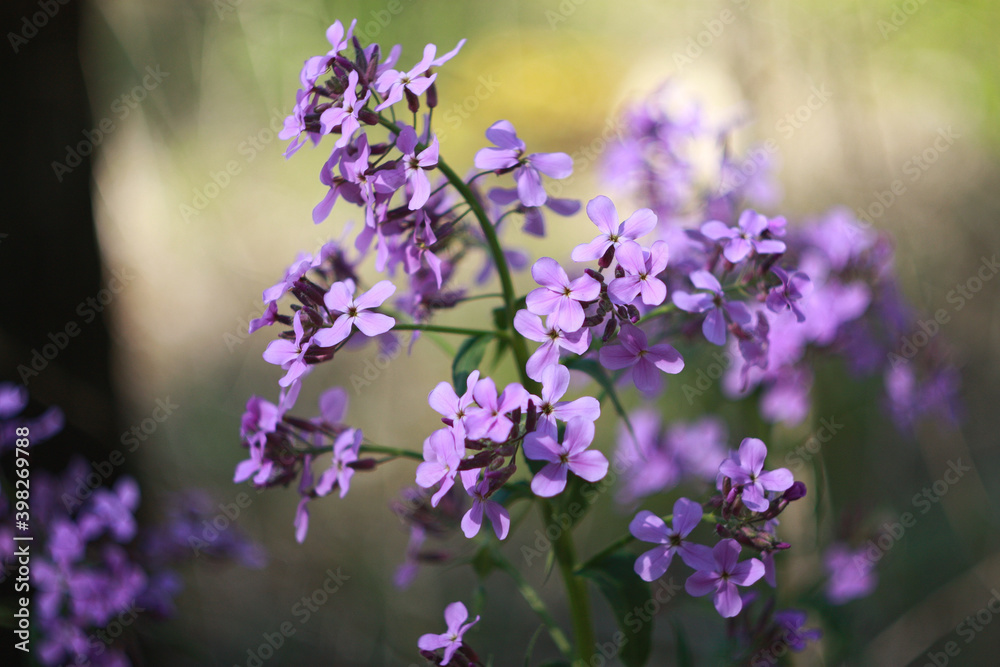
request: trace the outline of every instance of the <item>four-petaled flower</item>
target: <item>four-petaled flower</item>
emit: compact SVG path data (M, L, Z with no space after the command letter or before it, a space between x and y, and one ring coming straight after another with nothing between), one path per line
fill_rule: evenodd
M356 471L348 465L357 460L363 436L360 429L348 429L340 434L335 441L333 447L333 458L328 469L319 477L315 489L317 495L322 496L328 495L333 489L335 485L339 488L339 494L342 499L349 491L350 481Z
M594 422L582 417L578 417L570 420L567 424L562 444L558 442L556 428L549 422L540 422L538 430L531 433L525 438L523 447L526 458L549 462L531 479L531 490L540 497L551 497L563 492L567 483L567 470L587 481L594 482L604 479L609 467L608 459L600 451L587 449L593 440L595 432Z
M484 378L474 385L473 396L481 409L468 416L466 423L469 438L475 440L486 438L495 442L502 442L507 439L514 424L506 415L514 410L526 407L529 394L519 383L512 383L506 386L502 394L498 397L494 381L490 378Z
M287 372L279 381L280 387L288 387L301 378L309 368L304 359L311 343L311 339L305 339L302 321L302 311L297 311L293 317L293 329L295 333L295 341L284 338L280 338L271 342L263 353L263 358L268 362L282 367Z
M531 275L541 287L529 292L526 301L527 309L537 315L549 315L549 323L558 327L565 332L576 332L583 326L585 315L581 302L595 301L599 296L601 287L598 281L586 274L571 282L564 269L552 258L542 257L532 266Z
M613 279L608 286L608 294L612 301L619 304L629 304L640 294L643 303L649 306L658 306L666 299L667 291L666 285L656 277L667 267L669 255L667 243L659 240L647 251L634 241L627 241L616 250L616 259L626 275Z
M466 537L470 539L478 534L482 525L484 514L490 520L497 538L501 540L505 539L509 531L510 525L510 516L508 512L498 501L490 500L487 496L490 490L490 483L488 479L482 479L472 484L467 490L473 499L472 507L466 512L461 522L462 529Z
M720 346L726 343L726 316L741 326L749 324L753 318L743 302L725 300L722 288L716 277L708 271L700 270L691 273L690 278L695 287L710 291L693 294L683 291L674 291L672 298L674 304L682 310L695 313L708 312L702 326L703 333L708 341Z
M464 623L468 617L468 612L464 604L460 602L454 602L446 607L444 617L447 624L447 632L440 634L423 634L418 641L418 646L421 650L430 651L435 651L439 649L444 649L443 659L440 664L446 666L454 655L462 645L462 638L466 631L481 619L478 615L471 623Z
M599 358L601 365L610 370L632 368L632 375L635 386L641 391L647 394L653 394L659 391L662 385L662 380L659 371L670 374L679 373L684 367L684 362L680 354L669 344L661 343L650 346L645 332L633 325L623 322L618 337L619 345L606 345L599 350Z
M568 333L552 323L550 314L548 327L543 325L540 317L526 310L520 310L515 314L514 327L518 333L530 340L542 343L529 358L526 365L526 371L529 378L540 382L545 370L558 364L562 348L578 355L584 354L591 344L590 329L581 329Z
M701 227L701 233L708 238L717 242L723 247L723 256L730 262L735 264L743 260L753 251L759 254L775 254L785 252L786 246L784 242L773 239L762 239L761 234L769 228L768 218L752 210L746 210L740 215L737 228L730 228L725 223L718 221L711 221L704 223Z
M319 118L323 134L329 134L335 127L340 126L341 135L334 145L339 149L347 145L355 132L360 128L359 115L364 108L371 94L370 90L366 91L363 98L358 98L356 90L359 80L358 73L352 70L349 75L347 87L343 94L343 100L339 106L333 106L324 111Z
M389 69L381 73L375 83L376 90L385 97L384 101L376 107L375 111L380 111L402 100L404 93L409 93L415 98L424 93L434 82L436 78L436 73L426 74L432 66L440 66L455 56L465 43L466 39L461 39L455 49L435 59L436 45L432 44L426 45L421 61L410 70L406 72L401 72L394 69Z
M586 208L588 216L603 233L589 243L576 246L570 255L575 262L586 262L601 259L611 247L617 249L625 241L633 241L651 232L657 223L656 215L649 209L639 209L623 222L619 223L617 211L612 201L603 194L589 201Z
M442 498L452 487L459 472L458 468L465 451L464 438L451 429L439 429L433 433L424 442L423 448L424 462L418 465L416 472L416 483L423 488L429 488L438 482L442 482L440 489L432 496L431 507L436 507Z
M673 506L673 528L668 527L662 519L652 512L645 510L638 513L630 524L629 529L633 536L642 541L656 543L660 545L642 554L635 562L634 570L644 581L651 582L661 577L667 570L675 553L679 554L686 564L695 569L705 569L713 564L712 550L703 545L694 544L684 539L691 533L701 520L703 512L701 504L685 498L679 498Z
M779 267L772 267L772 271L780 280L781 284L772 288L766 298L766 307L774 313L780 313L787 309L792 311L800 323L805 320L805 316L796 303L811 292L812 284L808 276L804 272L795 271L790 274Z
M408 204L409 210L416 210L424 206L430 194L430 183L426 171L437 166L439 153L438 141L436 135L425 149L417 153L418 140L414 128L405 126L401 131L396 141L396 146L403 154L401 161L402 172L413 189L413 193Z
M466 431L465 422L467 416L480 408L474 404L473 391L479 379L479 370L474 370L468 375L466 391L460 398L450 383L442 381L429 393L428 400L430 407L443 416L443 421L454 429L463 437Z
M685 585L686 591L693 596L700 597L714 592L714 605L722 617L729 618L736 616L742 608L742 600L736 586L749 586L763 577L765 568L760 560L753 558L738 563L741 547L735 539L723 539L712 550L712 562L700 563L697 571L688 578Z
M742 488L742 502L748 509L758 512L764 512L768 510L770 503L765 497L764 491L782 492L791 487L794 482L793 474L787 469L781 468L766 472L762 472L767 452L765 444L758 438L744 438L738 452L738 460L728 459L721 464L720 472Z
M566 367L559 365L547 367L540 379L542 386L540 397L531 396L538 411L539 422L546 421L554 426L557 419L564 422L568 422L575 418L581 418L594 422L600 417L600 403L595 397L585 396L572 401L560 401L569 388L570 374Z
M515 129L509 121L501 120L493 124L486 132L486 137L497 146L480 149L476 154L474 162L478 169L501 171L516 167L514 174L519 199L527 207L537 207L546 203L548 196L541 183L541 173L556 179L567 178L572 172L572 158L565 153L537 153L525 155L525 143L517 137Z
M355 288L354 282L349 280L334 283L324 297L324 303L331 312L340 314L331 327L322 329L313 336L313 340L321 347L331 347L343 341L350 335L354 325L366 336L371 337L386 333L395 325L395 319L387 315L366 311L381 306L397 289L390 281L385 280L375 284L371 289L355 298L354 294Z

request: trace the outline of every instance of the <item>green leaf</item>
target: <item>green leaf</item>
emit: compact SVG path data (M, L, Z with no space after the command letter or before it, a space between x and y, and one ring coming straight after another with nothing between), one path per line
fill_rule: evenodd
M643 607L652 597L650 585L634 573L634 556L615 552L599 560L579 572L580 576L586 577L594 581L611 607L619 627L620 632L616 634L616 643L619 647L618 657L626 667L641 667L646 664L652 649L653 621L636 624L633 610Z
M595 380L602 388L611 400L616 412L623 421L632 437L636 438L632 425L622 403L618 397L612 380L597 361L591 359L577 358L566 359L566 365L569 369L582 371Z
M486 349L493 337L489 335L478 335L466 339L460 347L455 357L452 368L454 385L456 393L464 393L467 384L467 380L472 371L477 370L485 355Z

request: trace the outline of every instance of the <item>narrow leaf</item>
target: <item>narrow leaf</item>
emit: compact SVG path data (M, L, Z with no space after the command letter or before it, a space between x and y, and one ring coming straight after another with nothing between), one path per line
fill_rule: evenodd
M460 347L455 357L452 368L455 391L460 394L464 393L468 377L472 372L478 368L485 354L488 345L492 339L490 335L478 335L466 339Z
M617 657L627 667L641 667L646 664L652 649L653 619L638 624L634 614L635 608L642 608L652 597L650 586L635 573L633 567L634 557L627 554L613 553L581 570L579 574L594 581L612 609L620 631L615 637L619 652Z

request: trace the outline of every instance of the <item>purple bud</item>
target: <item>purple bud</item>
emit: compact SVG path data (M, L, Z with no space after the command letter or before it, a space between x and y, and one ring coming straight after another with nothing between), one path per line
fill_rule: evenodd
M784 499L790 501L794 501L806 496L807 492L806 485L800 481L796 481L783 494Z
M586 268L585 273L594 279L600 282L604 283L604 278L603 274L590 268Z

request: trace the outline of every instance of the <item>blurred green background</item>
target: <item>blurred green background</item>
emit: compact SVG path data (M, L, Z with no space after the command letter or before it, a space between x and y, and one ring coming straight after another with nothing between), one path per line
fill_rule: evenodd
M126 266L138 277L109 308L116 385L127 402L123 431L148 416L159 398L180 406L132 456L151 500L184 486L208 486L223 504L248 490L229 483L239 459L238 420L251 393L275 400L279 372L261 359L269 334L246 337L246 322L261 313L260 296L302 249L313 253L357 212L338 207L323 225L313 226L309 212L325 193L316 176L324 156L307 148L286 163L274 131L292 107L302 61L328 48L323 33L332 20L357 18L364 41L403 45L402 66L416 61L428 41L448 50L463 36L469 43L439 74L441 153L461 171L470 166L486 127L501 117L513 122L531 150L588 155L563 194L585 200L606 192L624 212L637 204L601 187L596 160L622 108L671 78L716 120L747 118L737 142L776 141L784 203L770 212L799 217L839 204L866 209L946 127L959 136L874 224L895 235L898 271L909 299L928 313L945 306L946 294L1000 249L1000 6L986 1L832 2L803 1L611 2L576 0L498 3L413 0L363 2L178 1L92 0L83 6L80 52L93 127L106 117L115 122L95 158L92 186L100 244L108 270ZM792 549L779 575L788 596L810 584L821 558L815 543L828 540L851 513L869 532L913 509L912 498L960 457L974 468L881 559L877 592L840 610L840 628L827 627L826 643L845 642L842 664L923 665L928 651L1000 589L998 402L1000 398L1000 283L990 282L943 330L963 375L967 420L960 433L930 426L907 438L893 430L878 404L879 381L860 383L836 368L824 369L814 392L819 405L802 428L761 433L737 406L726 407L733 447L747 434L790 449L804 442L821 418L832 415L846 426L822 452L823 467L801 469L813 492L784 522ZM412 465L399 462L372 475L357 475L348 498L315 501L306 544L293 540L294 490L257 494L236 521L272 555L266 570L249 571L203 563L191 567L177 618L142 637L149 665L238 665L286 620L297 632L265 665L417 665L416 637L441 630L441 610L454 599L471 603L475 580L468 568L427 568L405 593L390 584L408 535L387 505L414 478ZM350 421L376 442L417 448L437 422L424 397L434 384L450 377L449 360L433 346L419 344L356 392L349 381L377 354L372 348L310 375L296 412L308 417L322 388L339 383L351 391ZM483 623L466 637L498 666L517 665L537 622L500 574L487 581ZM704 603L676 600L665 606L656 633L657 656L671 655L673 617L699 640L709 641L725 627ZM587 554L623 531L630 517L607 497L579 529L579 552ZM573 245L593 235L585 216L578 214L542 244L509 234L536 256L566 257ZM338 592L303 624L294 605L322 584L328 567L350 577ZM1000 646L1000 623L992 624L951 664L994 665ZM538 563L527 574L565 620L558 577L544 584ZM515 562L539 525L532 516L503 548ZM791 132L784 123L818 89L829 98ZM664 399L665 415L693 418L676 381ZM613 632L613 622L595 595L600 638ZM607 416L599 431L609 452L616 427ZM821 650L813 649L799 664L824 664ZM160 72L159 82L137 93L149 71ZM473 302L460 318L485 316ZM35 399L53 395L40 380ZM543 636L535 655L552 653Z

